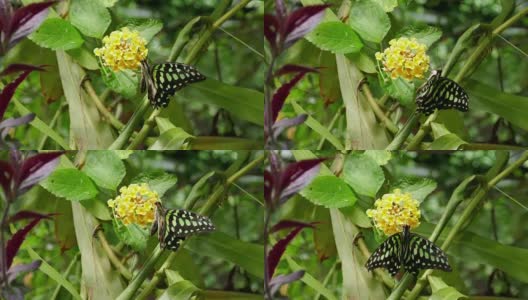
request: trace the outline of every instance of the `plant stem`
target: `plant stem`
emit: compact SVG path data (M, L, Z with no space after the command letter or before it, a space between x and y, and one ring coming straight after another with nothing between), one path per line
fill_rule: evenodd
M11 198L7 195L8 191L5 191L6 193L5 197L6 203L0 224L0 266L2 273L2 277L0 281L0 284L9 287L9 283L7 279L7 265L6 248L4 244L5 239L4 238L4 230L7 224L6 222L10 206Z
M78 252L71 261L66 270L64 274L64 278L68 279L67 278L69 275L74 266L80 257L80 252ZM51 300L55 300L61 290L62 286L61 284L58 284L53 294L52 295Z
M111 262L114 266L121 274L125 279L129 280L132 278L132 274L120 261L116 256L114 252L109 245L103 232L100 228L97 232L97 234L98 238L102 246Z
M124 124L114 117L112 113L108 111L96 93L90 81L86 79L83 83L83 86L92 99L92 100L101 114L102 114L111 125L118 130L121 130L124 126Z
M131 118L125 126L123 130L119 135L117 139L110 145L109 150L119 150L124 148L124 146L128 141L134 131L134 128L140 123L143 116L149 107L149 101L147 96L145 95L140 105L134 113Z
M335 124L341 115L345 112L346 108L343 104L338 110L331 121L327 128L327 129L330 133L331 131L335 125ZM326 137L324 136L322 136L317 148L317 150L321 150L323 146L325 141L326 141Z
M63 111L67 106L68 105L66 101L60 105L49 124L49 127L53 129L58 119L62 113ZM43 149L48 138L48 135L44 135L38 145L37 149L41 150Z
M411 133L412 130L414 126L418 123L420 114L415 111L414 111L409 118L403 128L399 131L391 142L385 149L386 150L399 150L405 141Z
M398 132L398 128L385 114L381 109L377 102L374 99L370 90L366 84L363 88L363 93L368 101L373 111L378 118L382 121L385 126L391 133L395 134Z
M430 128L431 123L435 120L438 115L438 110L435 110L435 112L429 116L425 122L421 125L418 131L414 137L411 140L405 149L406 150L414 150L418 147L425 136L429 131L431 127Z

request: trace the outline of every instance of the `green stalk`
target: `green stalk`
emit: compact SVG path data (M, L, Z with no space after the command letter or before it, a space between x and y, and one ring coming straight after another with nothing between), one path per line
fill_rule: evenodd
M149 107L149 101L147 96L145 95L140 105L134 113L130 120L128 122L123 130L119 135L117 139L110 145L109 150L116 150L123 149L125 145L128 141L134 131L134 129L141 121L143 116Z
M412 130L414 126L418 123L420 114L415 111L414 111L409 118L403 128L399 131L391 142L385 149L386 150L399 150L405 141L411 133Z

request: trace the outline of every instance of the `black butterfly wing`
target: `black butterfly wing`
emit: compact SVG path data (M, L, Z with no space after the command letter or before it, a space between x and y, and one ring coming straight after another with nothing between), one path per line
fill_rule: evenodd
M469 97L462 87L450 79L445 77L441 77L439 71L435 71L425 84L418 90L416 99L417 111L429 115L436 109L456 109L463 112L468 111L468 103Z
M176 92L189 84L200 81L205 80L205 76L192 66L179 63L163 63L152 66L150 70L150 75L153 81L155 88L154 96L149 94L149 99L152 105L156 107L166 107L169 102L169 98L175 94Z
M447 256L444 251L432 242L427 239L416 234L411 233L407 254L404 260L404 266L405 270L417 276L421 269L439 269L445 271L451 271Z
M399 253L402 245L400 233L396 234L392 235L377 248L372 254L367 261L365 267L370 271L377 268L386 268L393 277L399 271L401 264L399 257Z

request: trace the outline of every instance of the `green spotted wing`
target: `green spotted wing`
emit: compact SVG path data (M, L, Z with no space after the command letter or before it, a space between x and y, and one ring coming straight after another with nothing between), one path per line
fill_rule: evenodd
M370 257L366 264L366 268L370 271L377 268L386 268L393 277L400 269L401 264L399 256L399 252L401 249L401 237L399 233L396 234L392 235L378 247Z
M204 80L207 78L198 71L195 67L180 63L163 63L150 66L145 60L142 64L142 92L147 88L148 97L150 102L155 108L166 107L169 102L169 98L173 96L177 91L192 83Z
M164 209L161 205L157 203L156 215L156 219L151 230L151 235L158 231L158 237L161 248L171 250L177 250L184 239L189 236L197 233L210 232L215 230L215 226L209 218L184 209Z
M369 271L378 268L386 268L392 276L396 275L402 266L407 271L411 273L415 276L423 269L438 269L446 271L451 271L447 256L441 249L432 242L416 234L410 232L406 225L402 232L392 235L377 248L367 261L366 266Z
M417 111L428 115L434 112L435 109L456 109L463 112L468 111L468 96L464 89L454 81L448 78L440 76L441 72L438 70L433 70L428 80L418 89L416 99Z

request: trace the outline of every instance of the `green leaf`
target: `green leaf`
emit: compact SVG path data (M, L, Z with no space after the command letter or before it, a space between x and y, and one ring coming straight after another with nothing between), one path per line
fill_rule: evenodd
M384 149L388 144L388 142L385 128L380 125L365 97L357 88L365 78L363 74L356 65L349 60L346 56L337 54L336 57L341 95L346 109L346 136L345 149Z
M206 291L202 291L202 293L204 297L204 299L213 300L262 300L262 295L256 294L252 294L239 292L235 292L215 290L204 290Z
M106 7L110 7L114 6L114 4L119 0L96 0L98 1Z
M264 269L263 246L261 245L242 241L220 232L214 232L205 236L200 235L191 239L186 243L185 247L191 251L220 259L224 261L228 261L240 267L258 278L263 278L264 274Z
M114 140L112 130L107 122L103 122L97 109L94 103L82 88L82 81L86 79L86 75L83 69L79 65L75 64L69 56L63 51L56 51L57 58L64 94L68 105L70 125L70 139L74 148L79 149L106 149Z
M427 279L428 279L432 289L432 294L429 298L429 300L457 300L461 298L466 299L468 297L458 291L453 287L447 285L440 277L432 276L428 276Z
M50 176L40 183L44 188L53 194L71 201L80 201L94 198L98 193L98 191L90 178L82 172L74 168L70 168L66 169L56 169Z
M372 58L363 51L358 52L360 53L350 53L346 55L360 70L366 73L370 73L372 74L377 72L377 69L376 64Z
M131 30L135 30L139 31L140 35L148 42L158 33L160 32L163 26L162 21L155 19L132 19L128 21L120 27L127 27Z
M457 150L463 145L467 144L467 143L454 133L450 133L445 135L444 135L439 138L434 140L429 146L430 151L431 150Z
M436 189L437 185L435 181L429 178L407 177L402 179L392 186L393 190L397 188L401 189L402 193L411 193L412 197L420 202L421 202L431 193Z
M143 251L146 249L147 243L149 236L149 230L141 227L134 223L125 225L121 222L112 217L112 221L114 228L114 230L120 240L124 243L132 247L136 251Z
M72 283L62 276L62 274L45 261L41 256L30 247L28 246L24 246L32 260L40 260L41 264L39 268L40 271L47 275L56 282L64 287L73 297L75 299L81 300L82 299L79 293L72 284Z
M385 12L392 12L398 5L398 0L373 0L376 2L383 8Z
M305 122L304 121L305 125L309 127L327 140L338 150L344 150L344 147L338 139L325 127L318 121L314 117L308 116ZM292 106L297 114L308 114L301 105L299 105L294 99L289 99L289 102Z
M428 48L442 37L442 32L439 28L431 26L423 25L418 26L406 26L400 31L395 35L398 37L403 37L416 38L419 43L425 44Z
M451 246L448 250L449 254L459 258L461 261L474 262L480 264L487 265L501 270L512 277L524 283L528 283L528 273L525 266L528 264L528 249L524 248L507 245L502 244L494 240L482 237L467 230L457 234L453 241ZM435 225L423 222L415 231L419 234L428 237L433 230ZM447 226L440 236L437 245L443 242L451 228Z
M231 137L211 136L197 136L190 141L189 146L190 150L216 150L220 149L239 150L244 150L263 149L263 142L259 140L252 140L248 139Z
M193 299L200 294L201 290L194 285L193 283L181 277L178 272L166 268L165 273L170 285L168 289L162 294L159 300L174 300L172 299L181 300L189 300Z
M391 151L381 150L366 150L364 153L365 155L371 157L379 166L384 165L388 163L392 157L392 155Z
M104 34L111 22L111 18L110 14L104 5L99 1L73 0L71 2L69 13L71 24L77 28L86 36L98 38L102 38Z
M315 206L315 210L313 216L311 219L312 222L318 222L317 226L313 230L313 236L315 249L318 256L320 262L327 258L331 257L335 257L337 252L336 247L336 242L333 235L331 218L330 217L329 210L321 206Z
M528 119L525 114L528 109L528 97L521 96L504 93L490 86L468 78L467 83L464 87L470 96L470 110L474 110L497 114L509 121L513 124L525 130L528 130Z
M139 81L137 74L133 71L128 69L115 72L105 66L101 66L101 72L103 80L107 86L114 91L120 94L125 98L129 99L135 96L137 92Z
M355 204L357 197L347 184L341 179L332 175L330 176L318 176L306 187L300 192L301 195L310 201L315 204L324 206L328 208L337 208L351 206Z
M131 183L147 183L152 190L157 192L160 198L164 195L166 191L175 185L177 181L177 177L171 174L160 171L150 172L142 173L136 177L131 180Z
M158 128L161 134L162 134L168 130L170 129L177 128L169 119L160 117L156 117L155 120Z
M349 22L352 28L364 39L372 42L379 43L381 42L391 27L390 19L383 9L378 3L371 0L360 0L353 3L350 11Z
M188 139L193 138L193 136L184 131L182 128L175 127L167 130L160 135L157 139L152 146L149 147L149 150L177 150L181 149L183 145Z
M117 155L112 151L89 151L86 158L86 162L83 168L83 172L87 174L95 183L97 185L103 188L115 191L121 182L125 175L125 165Z
M341 97L338 78L336 60L335 55L331 54L332 53L326 51L322 51L319 58L318 66L322 66L319 72L319 86L320 94L323 99L324 103L332 103L336 101Z
M93 199L86 200L80 202L83 207L94 217L100 220L108 221L112 219L112 217L110 213L110 210L106 203L108 199L103 200L96 198Z
M348 207L340 208L339 211L344 215L354 224L360 227L364 228L368 228L372 227L372 224L370 219L366 214L359 206L360 205L356 205L352 207Z
M371 197L375 197L377 192L384 182L385 178L383 171L376 161L369 156L355 152L346 157L343 169L342 176L343 179L356 193Z
M74 226L78 243L78 248L81 254L81 260L82 280L86 290L90 290L92 299L116 299L124 288L120 276L112 266L107 256L100 243L94 236L94 230L99 224L96 219L77 202L71 202L72 206Z
M360 39L351 27L341 22L326 22L320 24L315 28L310 36L310 41L319 48L334 53L339 53L343 54L348 53L356 53L360 51L363 45Z
M50 18L45 20L37 30L30 35L30 39L40 46L45 48L49 48L53 50L67 50L80 47L84 41L79 33L69 22L59 18Z
M384 90L392 97L396 99L403 105L407 107L414 107L415 104L414 99L414 83L398 77L399 78L389 80L389 82L384 83Z
M264 96L262 92L255 90L228 85L210 78L201 82L195 83L176 93L176 97L181 98L182 102L192 101L196 101L209 104L212 104L225 109L238 118L251 122L258 125L263 125L264 107Z
M94 54L88 50L84 47L79 47L81 48L72 49L67 51L68 55L70 55L75 61L77 63L86 69L91 70L96 70L100 68L98 62L98 61Z

